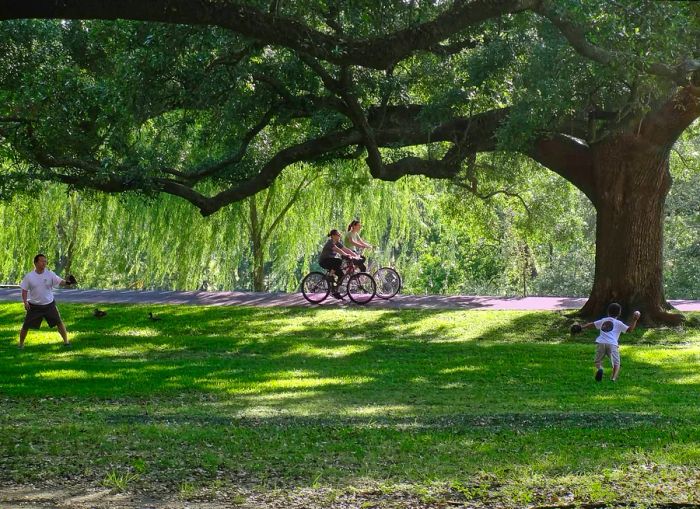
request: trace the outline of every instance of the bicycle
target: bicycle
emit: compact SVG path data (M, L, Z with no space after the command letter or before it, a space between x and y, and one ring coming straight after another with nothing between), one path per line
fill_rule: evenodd
M374 271L373 276L377 287L376 294L377 297L387 300L393 298L400 291L402 283L401 276L396 270L391 267L385 266Z
M368 263L368 272L371 272L372 276L375 281L377 288L376 296L382 299L387 300L393 298L400 291L402 284L402 279L397 270L389 266L383 266L375 269L376 265L374 262Z
M348 296L354 303L363 305L368 303L375 297L377 286L373 276L366 272L356 272L354 264L344 257L343 269L344 273L343 279L338 285L337 290L341 297ZM302 294L307 301L313 304L319 304L327 298L331 291L331 281L333 277L327 269L325 272L313 271L309 273L302 279L301 286Z

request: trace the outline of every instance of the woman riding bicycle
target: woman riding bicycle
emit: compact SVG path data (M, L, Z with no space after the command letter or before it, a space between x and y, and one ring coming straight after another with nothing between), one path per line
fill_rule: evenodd
M366 264L365 266L366 257L361 255L364 249L372 249L373 246L364 241L360 236L359 233L362 227L361 223L358 219L354 219L349 225L344 237L344 244L356 254L359 258L353 261L354 264L359 267L362 272L366 272Z
M319 256L319 265L325 269L329 270L330 274L335 274L338 282L332 283L332 291L331 295L337 299L343 298L338 291L337 287L342 282L344 274L341 267L342 263L342 257L347 257L351 259L359 258L354 252L349 249L345 248L341 241L341 235L338 230L333 229L328 233L329 240L325 243Z

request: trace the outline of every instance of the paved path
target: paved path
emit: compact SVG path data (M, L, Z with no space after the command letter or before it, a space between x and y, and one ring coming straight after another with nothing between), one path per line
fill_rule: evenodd
M167 291L103 290L74 290L56 290L57 302L103 304L117 303L142 304L152 303L225 306L243 305L269 307L310 306L300 294L239 292ZM400 294L388 301L376 298L367 305L371 308L408 309L430 309L547 310L578 309L586 302L586 298L564 297L524 297L450 296L428 295L424 296ZM671 304L681 311L700 311L700 301L680 300L671 300ZM21 301L20 290L16 288L0 288L0 301ZM321 306L334 306L353 305L346 299L341 302L329 297Z

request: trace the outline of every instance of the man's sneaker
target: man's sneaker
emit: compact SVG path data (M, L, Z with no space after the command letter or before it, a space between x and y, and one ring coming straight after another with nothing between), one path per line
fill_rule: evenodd
M603 370L601 367L600 369L598 369L595 375L595 379L598 383L599 382L602 380L604 371Z
M331 296L332 295L335 298L340 300L344 298L343 297L340 293L336 291L337 292L332 292Z
M67 343L63 343L63 347L67 348L71 348L72 346L73 345L69 342Z

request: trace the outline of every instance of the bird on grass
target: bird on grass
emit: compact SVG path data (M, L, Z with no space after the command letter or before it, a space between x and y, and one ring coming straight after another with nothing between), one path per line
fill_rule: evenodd
M102 318L106 316L107 314L107 312L98 308L95 308L93 312L93 316L97 318Z
M148 313L150 321L160 321L161 319L161 317L156 316L151 312Z

